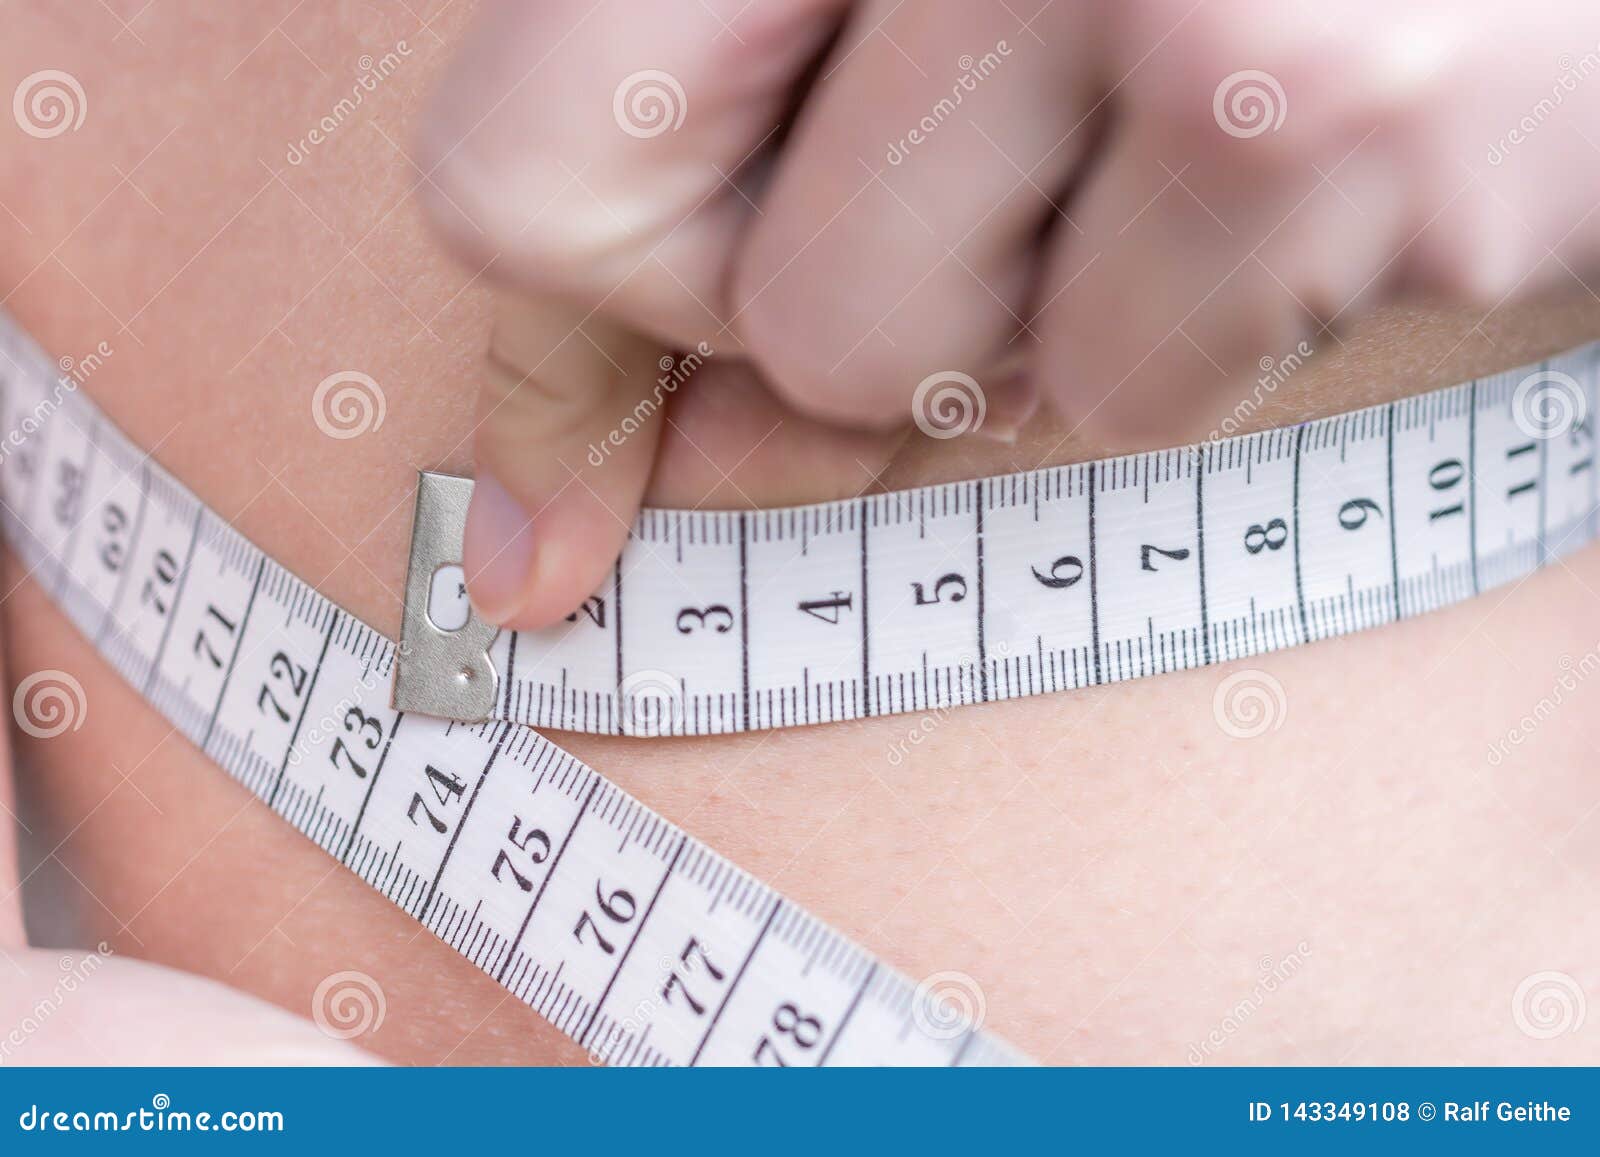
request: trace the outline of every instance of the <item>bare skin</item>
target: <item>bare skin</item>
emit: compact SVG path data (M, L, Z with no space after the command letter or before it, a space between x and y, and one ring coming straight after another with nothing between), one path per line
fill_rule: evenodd
M1200 1057L1210 1063L1597 1063L1600 1028L1534 1040L1512 1018L1511 996L1529 974L1556 969L1600 993L1600 782L1592 772L1600 738L1594 686L1583 686L1498 767L1486 754L1600 638L1600 553L1590 549L1514 588L1420 620L1251 662L1283 683L1289 706L1283 727L1254 741L1229 738L1212 719L1212 694L1226 670L1192 672L1098 691L965 709L941 719L904 761L889 760L915 717L717 740L639 742L553 735L628 790L914 976L960 968L982 983L991 1027L1043 1061L1180 1064L1245 1001L1255 1007ZM415 469L468 470L491 295L428 238L415 203L409 120L464 15L448 8L427 31L404 11L299 17L279 35L264 14L217 17L200 40L178 12L157 5L127 34L98 7L67 17L24 12L0 51L8 83L50 61L82 79L91 101L83 128L52 140L1 136L0 294L52 354L80 356L105 339L116 351L84 387L139 444L280 561L367 622L395 635ZM11 678L49 667L74 673L90 702L84 728L49 741L20 740L17 792L30 833L23 861L35 939L72 938L211 977L305 1015L322 978L352 968L379 979L389 1004L383 1026L359 1042L388 1059L418 1063L581 1063L580 1051L248 796L144 706L8 558L2 623ZM652 504L767 505L1092 458L1108 450L1073 436L1071 419L1040 416L1010 446L977 440L809 439L814 487L774 492L763 440L784 416L721 423L715 372L676 397ZM1391 312L1332 340L1249 420L1267 426L1441 386L1600 336L1600 301L1576 282L1549 301L1515 309ZM383 428L344 442L318 433L309 398L319 380L346 368L372 375L388 398ZM411 54L299 165L284 153L350 89L361 53L379 55L404 38ZM1255 1003L1263 963L1293 957L1293 977Z

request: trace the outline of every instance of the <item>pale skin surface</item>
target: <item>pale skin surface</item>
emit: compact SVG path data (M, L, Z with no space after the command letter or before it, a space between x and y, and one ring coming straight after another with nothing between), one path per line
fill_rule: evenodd
M950 713L897 766L887 757L917 717L713 741L630 742L553 736L641 799L914 976L958 968L982 983L991 1027L1047 1062L1180 1064L1256 990L1263 959L1300 958L1293 975L1209 1050L1210 1063L1600 1062L1600 1027L1537 1041L1516 1027L1511 996L1529 974L1555 969L1600 992L1600 783L1593 774L1600 735L1593 688L1585 685L1498 768L1486 753L1600 638L1600 556L1591 548L1520 586L1423 620L1250 662L1283 683L1289 711L1281 729L1251 742L1229 738L1211 715L1220 669ZM202 43L159 5L126 34L99 9L62 22L30 15L0 49L7 82L52 61L91 87L85 126L53 141L1 135L0 293L51 353L79 356L104 338L116 352L84 387L126 431L248 536L339 604L395 635L415 468L470 471L478 372L491 321L491 295L426 235L405 157L415 109L465 15L449 9L426 31L408 15L297 16L289 42L264 15L217 21ZM73 909L73 940L195 972L305 1015L322 978L352 968L378 978L388 1001L384 1025L358 1042L388 1059L414 1063L582 1062L579 1050L248 796L140 702L8 559L3 626L11 678L49 667L74 673L90 702L82 730L18 746L33 928L64 926L43 904ZM1574 280L1553 301L1512 309L1393 314L1359 327L1296 374L1252 421L1267 426L1447 384L1600 336L1600 303ZM820 449L810 492L772 494L760 444L780 415L720 424L713 376L683 394L651 502L721 506L832 497L864 488L893 446L872 437ZM1106 450L1041 417L1014 444L906 442L878 482L893 487L1089 458ZM343 442L319 434L309 404L316 382L344 368L371 374L389 402L382 430ZM302 165L288 166L283 153L350 88L362 52L379 56L404 37L413 53Z

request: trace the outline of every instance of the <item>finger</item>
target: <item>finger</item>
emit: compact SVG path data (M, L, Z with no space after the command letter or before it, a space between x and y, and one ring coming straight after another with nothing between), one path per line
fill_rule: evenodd
M1035 325L1043 337L1039 378L1066 414L1112 444L1142 445L1197 436L1237 402L1241 384L1291 353L1335 344L1339 326L1390 287L1400 270L1390 259L1404 242L1407 202L1385 142L1373 137L1353 156L1367 126L1285 125L1275 138L1236 135L1218 118L1210 87L1227 70L1205 70L1185 63L1181 45L1156 53L1145 66L1169 85L1131 98L1104 156L1084 183L1077 218L1082 234L1056 231ZM1271 118L1274 93L1266 86L1259 94ZM1300 102L1316 105L1304 86Z
M1033 252L1043 223L1064 220L1053 200L1089 144L1096 79L1094 24L1082 18L1082 5L1062 5L1027 26L1034 9L943 0L903 7L892 0L873 0L861 9L812 93L794 140L787 146L738 264L736 286L741 337L779 392L796 408L833 420L881 424L906 421L912 391L932 373L957 370L984 380L1022 326L1021 312L1034 273Z
M1309 254L1291 254L1287 260L1250 251L1283 203L1259 189L1238 191L1234 200L1209 187L1202 193L1178 189L1160 159L1142 153L1136 139L1118 143L1089 184L1079 214L1083 236L1057 235L1044 285L1047 295L1035 323L1044 340L1037 373L1071 423L1080 423L1113 445L1138 445L1197 434L1242 376L1266 358L1278 358L1305 341L1314 348L1329 340L1318 321L1334 312L1329 296L1308 285L1307 273L1317 268ZM1231 226L1211 218L1207 206L1224 206ZM1201 182L1190 172L1189 189Z
M740 185L751 179L789 101L794 80L830 35L845 0L708 0L699 4L663 5L650 0L543 0L487 0L430 105L422 133L423 201L432 219L472 266L524 292L560 296L605 311L674 345L687 346L717 333L725 316L725 266L737 235L752 210Z
M463 551L469 597L486 621L521 629L542 627L561 618L599 587L621 549L649 477L662 424L661 405L669 392L659 363L661 347L618 326L570 308L502 296L480 399L475 446L477 480L467 519Z
M907 427L886 431L846 429L799 415L765 389L748 363L713 361L695 370L693 377L672 399L658 454L658 464L646 495L649 506L672 508L732 509L799 505L851 497L872 489L906 437Z

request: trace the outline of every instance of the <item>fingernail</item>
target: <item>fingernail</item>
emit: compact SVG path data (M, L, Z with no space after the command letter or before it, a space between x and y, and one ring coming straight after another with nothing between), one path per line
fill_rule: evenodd
M532 519L525 509L491 474L479 472L467 514L463 545L463 565L467 576L468 596L478 616L488 622L502 626L522 605L533 560Z

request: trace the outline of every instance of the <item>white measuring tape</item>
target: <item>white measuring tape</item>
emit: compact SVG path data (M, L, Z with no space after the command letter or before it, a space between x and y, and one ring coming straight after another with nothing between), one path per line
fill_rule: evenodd
M495 638L456 606L462 481L424 477L408 587L405 660L425 656L387 701L396 646L278 566L125 439L1 311L0 368L5 429L0 518L14 551L108 661L187 737L300 830L602 1060L624 1064L1003 1064L1023 1059L940 1000L735 867L533 731L509 722L464 724L413 713L417 698L577 731L708 733L826 721L1030 694L1221 661L1419 613L1532 570L1595 536L1596 490L1589 424L1600 354L1590 347L1535 368L1296 428L1212 445L789 511L737 514L646 512L611 584L562 631Z
M391 710L388 700L394 644L281 568L128 441L1 310L0 375L5 436L0 473L0 521L10 544L33 575L121 675L192 742L289 822L602 1061L633 1065L996 1065L1022 1062L1017 1052L967 1021L936 989L922 988L683 832L531 729L504 723L472 726Z
M1525 575L1596 537L1600 515L1592 426L1600 353L1598 343L1534 366L1322 420L1203 445L798 508L744 512L644 511L606 586L563 624L537 633L497 633L470 617L459 575L461 529L471 482L425 475L413 552L398 698L413 709L465 720L501 719L561 730L636 735L703 735L838 721L1054 692L1223 662L1415 616Z

